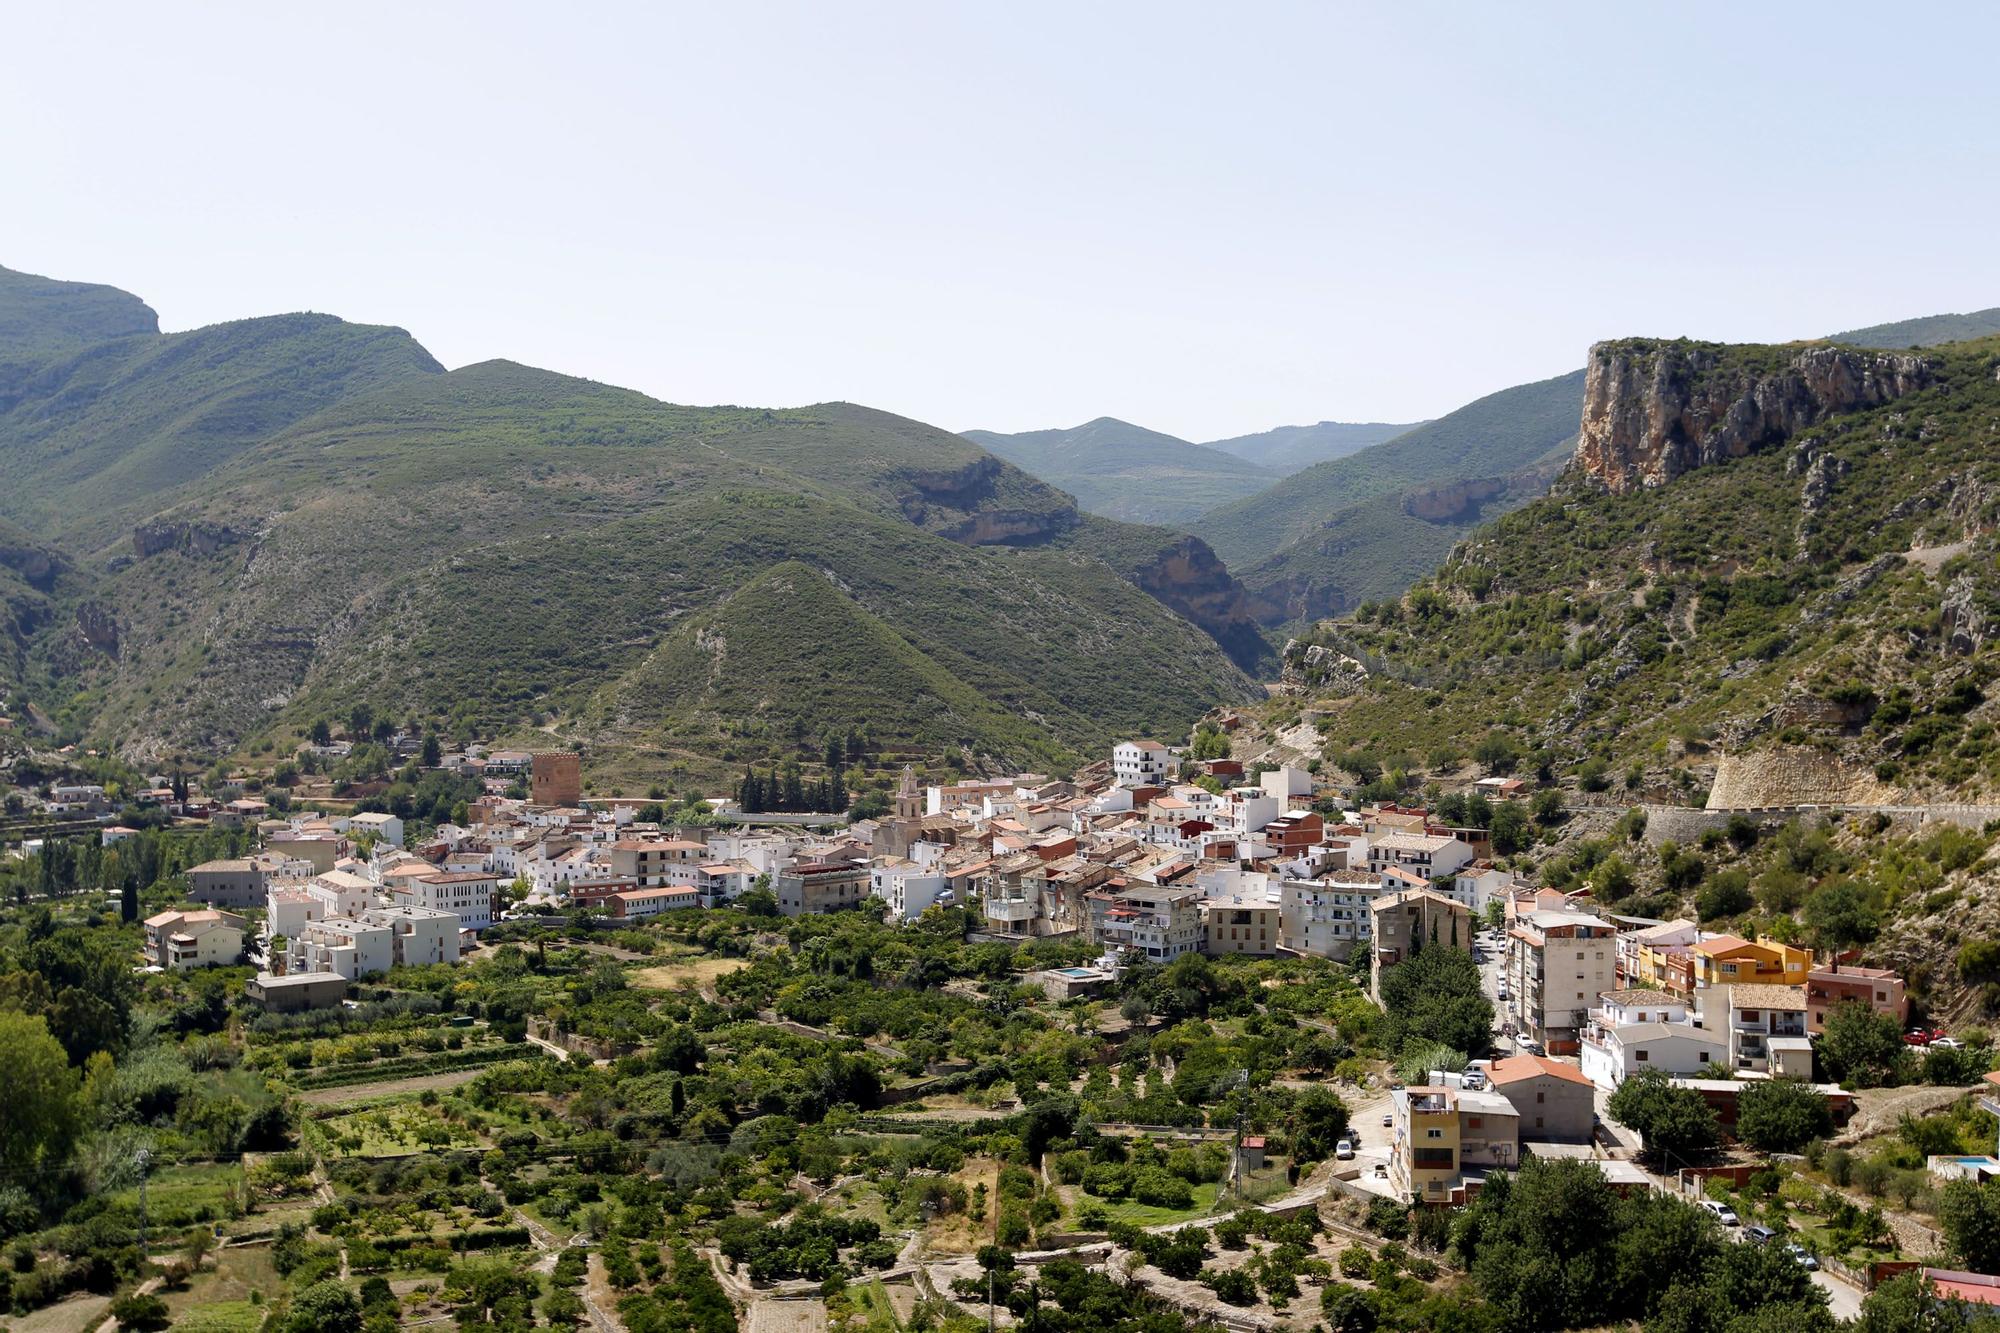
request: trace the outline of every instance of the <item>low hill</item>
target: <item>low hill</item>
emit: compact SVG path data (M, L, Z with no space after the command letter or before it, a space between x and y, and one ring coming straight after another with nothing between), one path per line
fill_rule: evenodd
M1284 476L1315 464L1346 456L1394 438L1427 423L1352 423L1324 421L1310 425L1284 426L1258 433L1206 442L1208 448L1221 450Z
M1941 314L1870 326L1831 335L1829 341L1854 346L1889 349L1929 346L1947 342L1969 340L2000 334L2000 306L1961 314Z
M1076 427L1010 434L974 430L963 433L965 438L1039 478L1074 495L1080 507L1091 514L1137 523L1180 526L1217 505L1254 493L1275 480L1280 473L1234 455L1106 416Z
M878 744L1010 768L1096 753L1122 732L1182 730L1201 709L1257 693L1228 653L1253 663L1271 656L1241 608L1243 592L1197 540L1078 514L1070 497L945 431L845 403L790 410L676 407L621 389L497 360L446 373L406 334L315 316L286 316L170 335L135 335L42 357L24 393L0 417L0 516L0 590L15 614L0 660L11 713L41 707L61 731L146 757L181 745L205 754L292 735L364 701L381 716L438 718L467 733L585 744L595 772L637 773L653 756L683 772L808 750L825 728L868 730ZM746 649L727 676L699 695L663 688L656 666L687 650L684 628L726 626ZM828 675L817 692L792 685L814 659ZM785 688L757 676L756 656L768 656ZM783 591L815 595L787 620ZM839 599L794 575L811 569ZM812 628L844 625L831 643ZM751 633L751 607L771 623Z

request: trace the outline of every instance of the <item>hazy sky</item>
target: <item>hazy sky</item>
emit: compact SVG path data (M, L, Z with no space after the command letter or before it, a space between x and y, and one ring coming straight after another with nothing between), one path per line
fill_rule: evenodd
M0 265L121 285L146 297L169 329L302 308L407 327L449 366L503 356L702 404L856 400L954 428L1032 429L1111 414L1198 439L1326 418L1398 420L1438 414L1484 392L1575 368L1593 339L1639 333L1775 340L1912 315L2000 304L1999 8L1841 4L1592 5L966 4L502 4L25 6L10 14L0 110Z

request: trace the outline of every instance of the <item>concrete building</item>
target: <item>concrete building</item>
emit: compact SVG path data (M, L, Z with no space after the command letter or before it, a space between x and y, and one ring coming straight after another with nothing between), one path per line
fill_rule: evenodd
M190 899L213 907L234 908L256 907L263 904L266 892L266 875L256 863L248 859L224 859L205 862L186 871Z
M1370 902L1371 966L1371 992L1379 1001L1382 972L1425 948L1440 947L1471 954L1475 932L1469 908L1449 896L1426 889L1413 888L1379 897Z
M653 917L669 911L700 906L698 890L690 886L659 886L618 891L605 895L601 901L615 919L628 921Z
M1267 897L1235 896L1207 896L1197 906L1205 929L1203 951L1211 955L1242 954L1253 956L1274 956L1278 950L1282 929L1280 904Z
M1137 884L1113 892L1088 894L1093 944L1125 950L1157 962L1169 962L1183 954L1200 950L1204 936L1199 903L1205 895L1200 887Z
M1616 926L1598 916L1570 911L1538 909L1519 914L1507 940L1506 973L1509 1015L1517 1030L1535 1039L1549 1054L1579 1054L1582 1032L1589 1024L1589 1010L1600 995L1617 988Z
M1591 1025L1583 1035L1580 1062L1582 1072L1597 1087L1610 1092L1630 1076L1653 1068L1676 1077L1696 1077L1711 1064L1726 1067L1730 1058L1726 1039L1686 1021L1653 1021L1610 1026Z
M242 959L244 918L219 910L207 909L196 911L166 911L145 919L148 962L168 971L181 972L203 967L234 965Z
M337 1007L344 999L348 984L347 979L335 973L319 972L276 974L263 971L246 983L246 996L269 1012L290 1012Z
M1393 831L1372 837L1369 846L1369 868L1378 874L1391 866L1398 866L1428 881L1453 875L1473 859L1473 847L1449 835Z
M699 868L713 858L708 845L698 841L679 839L624 838L610 844L610 866L613 877L632 880L642 887L695 886L699 877Z
M1774 1077L1812 1078L1812 1053L1807 1026L1807 1003L1804 987L1763 984L1714 985L1697 991L1696 1001L1704 1028L1727 1040L1731 1065L1738 1071L1765 1072Z
M495 913L495 900L500 891L500 880L497 875L485 872L437 872L427 875L400 879L392 890L393 900L398 904L450 912L456 915L463 929L480 930L492 925Z
M1748 941L1732 936L1712 936L1692 944L1696 989L1743 984L1789 986L1804 986L1812 966L1811 950L1767 939Z
M1494 1092L1466 1090L1455 1075L1443 1080L1434 1077L1428 1085L1393 1091L1389 1173L1392 1188L1402 1200L1414 1197L1431 1206L1463 1205L1476 1193L1490 1170L1511 1170L1519 1161L1519 1117L1510 1101Z
M573 751L535 753L532 758L530 777L530 800L537 805L555 807L573 807L581 801L580 756Z
M395 963L395 931L387 924L351 918L332 918L307 924L288 944L286 974L333 973L348 981L387 972Z
M1836 963L1809 972L1804 986L1808 1008L1808 1033L1815 1036L1824 1032L1827 1017L1835 1006L1844 1002L1859 1002L1877 1013L1892 1016L1900 1028L1908 1023L1909 1003L1902 978L1891 969L1861 967Z
M1165 786L1171 757L1166 745L1150 740L1119 742L1113 749L1113 773L1116 784L1128 788Z
M1541 1056L1519 1055L1493 1061L1487 1071L1493 1090L1506 1099L1520 1116L1520 1134L1525 1141L1590 1142L1596 1125L1594 1085L1576 1066Z
M1385 892L1380 878L1364 871L1334 870L1312 880L1285 879L1280 886L1280 947L1287 952L1344 961L1371 938L1370 904Z
M381 845L400 847L404 844L404 825L402 820L390 813L367 812L353 815L349 822L350 831L356 835L369 834Z
M931 905L952 899L949 877L940 871L923 867L908 861L875 866L870 871L871 895L885 903L885 921L904 923L918 919Z
M869 896L871 885L868 868L843 863L801 862L783 871L775 878L774 885L781 915L792 916L823 913L859 907Z

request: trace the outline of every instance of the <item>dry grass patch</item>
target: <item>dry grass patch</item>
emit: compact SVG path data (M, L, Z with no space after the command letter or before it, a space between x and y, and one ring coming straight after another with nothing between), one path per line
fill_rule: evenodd
M750 966L749 960L741 958L700 958L694 960L639 969L630 974L629 983L642 989L675 990L688 985L704 990L710 988L719 979Z

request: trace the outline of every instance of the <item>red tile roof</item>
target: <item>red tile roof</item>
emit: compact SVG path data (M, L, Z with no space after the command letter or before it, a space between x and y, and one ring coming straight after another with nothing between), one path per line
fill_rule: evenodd
M1589 1088L1594 1086L1589 1078L1583 1075L1578 1067L1542 1056L1524 1054L1495 1060L1489 1067L1489 1078L1496 1086L1540 1076L1554 1077Z

